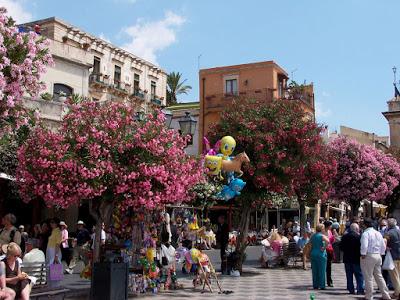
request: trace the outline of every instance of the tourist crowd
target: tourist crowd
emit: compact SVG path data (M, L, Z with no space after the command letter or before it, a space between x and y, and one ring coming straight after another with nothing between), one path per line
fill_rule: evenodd
M21 225L16 228L17 220L13 214L7 214L2 219L2 227L0 230L0 246L1 250L0 263L0 299L17 299L28 300L32 286L36 280L23 271L24 264L37 263L44 264L48 267L54 264L60 264L63 259L67 266L65 274L72 274L78 261L81 260L87 265L89 261L95 237L94 228L91 234L83 221L77 221L77 231L70 236L67 224L57 218L53 218L32 227ZM106 233L103 226L101 233L101 243L104 244L106 240Z

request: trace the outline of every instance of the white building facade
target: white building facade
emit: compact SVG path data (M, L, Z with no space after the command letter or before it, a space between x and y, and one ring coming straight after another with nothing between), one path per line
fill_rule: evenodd
M65 93L67 97L78 95L89 98L90 100L103 102L110 101L118 101L130 104L138 111L147 112L154 108L165 106L166 98L167 73L160 68L122 49L111 44L57 18L54 17L19 25L26 30L32 29L36 25L40 26L41 34L50 40L49 48L55 62L54 66L48 68L47 72L42 76L46 86L46 90L39 99L30 99L25 102L27 106L39 109L44 119L58 122L65 111L62 97ZM48 115L46 106L51 106L51 112L57 111L54 116ZM53 108L60 106L58 110Z

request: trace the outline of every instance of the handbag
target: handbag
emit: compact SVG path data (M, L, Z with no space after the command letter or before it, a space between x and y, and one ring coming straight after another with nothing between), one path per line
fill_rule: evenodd
M58 262L58 258L56 263L56 261L52 264L49 267L49 280L52 281L62 281L64 277L63 270L63 266L62 264Z
M382 269L385 270L393 270L395 267L393 259L390 251L387 251L386 254L384 261L382 265Z

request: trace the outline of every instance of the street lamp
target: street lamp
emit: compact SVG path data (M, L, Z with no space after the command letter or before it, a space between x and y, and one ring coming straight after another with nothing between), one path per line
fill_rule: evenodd
M170 128L173 116L172 112L169 110L165 108L164 108L160 111L165 115L166 119L166 125L169 129Z
M191 116L190 112L185 112L186 115L179 120L179 124L182 135L187 136L185 135L189 135L193 136L195 133L196 126L197 124L197 120Z

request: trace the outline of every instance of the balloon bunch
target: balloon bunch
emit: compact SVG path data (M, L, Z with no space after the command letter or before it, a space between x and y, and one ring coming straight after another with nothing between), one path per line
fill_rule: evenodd
M231 156L235 150L236 142L234 138L230 136L224 136L221 140L217 142L215 146L212 149L209 142L205 137L204 142L206 146L205 165L207 169L207 174L221 180L224 180L223 174L227 181L220 192L215 196L219 199L227 201L238 196L246 184L246 182L239 178L243 175L241 168L243 163L248 163L250 160L245 152L243 152L235 156ZM219 149L220 153L215 152Z
M160 270L159 269L154 261L153 262L149 262L149 260L145 257L141 257L138 262L143 268L145 276L146 275L152 279L156 279L159 275Z

